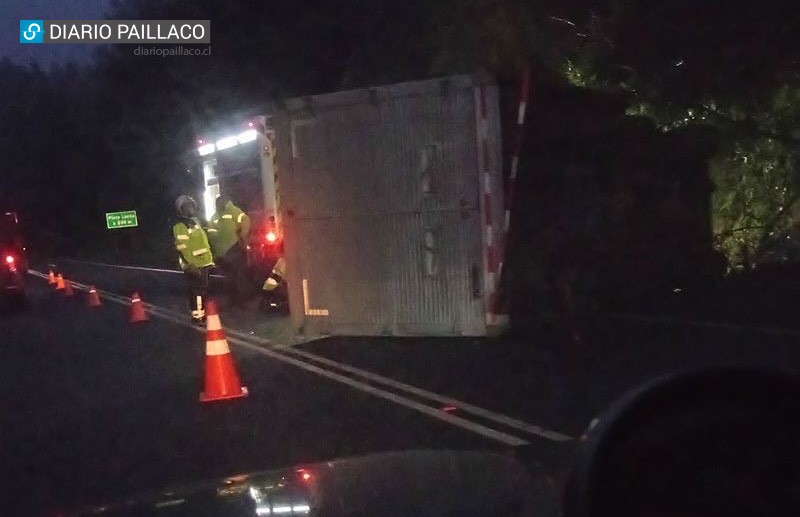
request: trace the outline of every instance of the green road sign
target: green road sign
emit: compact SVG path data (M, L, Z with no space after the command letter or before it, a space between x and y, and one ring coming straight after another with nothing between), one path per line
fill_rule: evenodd
M120 212L105 213L107 228L110 229L114 229L134 227L138 226L138 220L136 211L124 211Z

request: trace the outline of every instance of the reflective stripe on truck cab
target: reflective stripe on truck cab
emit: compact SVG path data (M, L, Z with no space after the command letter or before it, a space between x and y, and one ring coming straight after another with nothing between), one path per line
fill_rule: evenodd
M184 250L187 249L187 245L185 244L178 244L176 247L176 249L180 250Z
M221 216L223 217L221 218L226 219L231 219L233 218L232 214L225 214Z
M207 253L209 249L205 248L200 248L202 249L194 250L192 253L193 256L198 256L204 253Z
M180 234L175 237L179 240L189 240L190 237L188 235L182 234Z
M246 214L243 212L242 212L238 215L237 222L237 223L241 223Z

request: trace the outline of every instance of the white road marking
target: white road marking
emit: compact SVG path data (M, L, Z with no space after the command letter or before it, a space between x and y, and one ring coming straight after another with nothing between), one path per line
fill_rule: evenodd
M232 337L230 341L278 360L345 384L359 390L420 412L453 425L473 432L477 434L511 446L526 445L528 441L490 428L463 418L458 417L393 393L382 390L350 378L290 357L263 347L245 342L238 338Z
M115 268L121 269L136 270L155 272L163 273L182 274L182 271L178 270L153 268L138 266L132 266L113 264L101 263L97 262L68 259L61 259L61 261L91 265L96 266Z
M530 424L468 403L457 399L435 393L358 368L331 360L322 356L291 347L280 348L281 352L298 356L353 374L365 379L412 394L424 399L450 406L456 406L458 410L544 438L555 441L569 441L573 439L571 436ZM225 329L228 334L260 343L264 345L273 345L272 341L256 336L248 335L234 329Z
M336 381L372 395L395 403L507 445L514 446L528 444L526 440L497 430L387 391L296 358L288 354L299 356L352 374L367 380L400 390L434 402L456 407L465 413L474 415L552 441L561 442L573 440L571 436L537 426L449 397L435 393L322 357L312 353L292 348L264 348L264 345L274 347L274 343L267 339L247 334L235 329L225 328L228 341L261 354ZM142 303L153 316L204 333L205 329L186 321L182 315L168 309L148 303ZM130 305L130 299L113 293L97 289L105 299L124 305ZM88 291L90 286L73 281L72 286L80 290ZM49 278L45 274L31 270L29 274L45 279Z
M154 268L139 266L133 266L103 263L70 259L60 259L61 261L82 264L104 267L123 269L144 271L160 273L183 274L184 271L178 270ZM224 275L210 275L211 277L218 278L224 278Z

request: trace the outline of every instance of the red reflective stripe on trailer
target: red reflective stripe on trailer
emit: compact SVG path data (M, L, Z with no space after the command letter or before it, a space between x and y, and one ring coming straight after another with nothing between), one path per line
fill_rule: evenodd
M485 86L480 86L479 91L479 101L480 115L483 120L486 120L488 111L487 104L487 94Z
M511 166L510 171L510 180L514 180L516 177L518 168L519 158L516 154L512 158Z
M486 250L487 262L487 270L491 273L495 273L497 270L497 256L495 247L493 245L489 245ZM490 296L494 294L493 290L490 294Z
M527 106L530 97L531 77L531 69L529 65L524 69L521 83L520 102L523 106Z
M515 183L518 175L520 155L524 137L523 133L525 121L530 102L531 91L532 73L530 66L526 66L522 73L518 95L518 104L515 133L512 141L510 171L505 187L504 206L504 217L497 241L497 249L487 249L487 265L493 284L489 293L488 310L486 316L488 325L498 322L498 316L501 312L501 301L497 292L496 285L500 283L504 260L507 249L507 238L510 225Z
M223 329L218 329L216 330L207 330L206 338L208 342L209 341L225 340L226 338L225 333Z
M489 302L490 313L494 315L499 314L499 298L496 291L490 293Z
M482 219L483 229L484 263L484 300L486 315L486 324L491 325L498 321L495 312L497 294L496 292L498 260L498 244L495 239L494 217L495 213L492 183L493 179L491 175L492 160L489 136L489 92L485 86L481 86L475 90L475 97L477 125L477 163L479 170L481 196L483 215Z

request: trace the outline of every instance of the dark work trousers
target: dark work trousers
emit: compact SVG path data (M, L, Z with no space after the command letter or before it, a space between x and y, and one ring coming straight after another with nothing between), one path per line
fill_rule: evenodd
M242 303L246 302L252 291L251 283L248 272L247 259L247 255L246 251L242 246L237 244L232 247L222 258L217 260L218 264L224 273L226 278L226 283L233 303Z
M209 274L211 267L203 267L193 272L188 270L184 271L184 276L187 282L188 290L188 297L190 310L193 319L202 319L205 315L205 305L207 300L209 280ZM200 297L200 303L198 309L198 297Z

